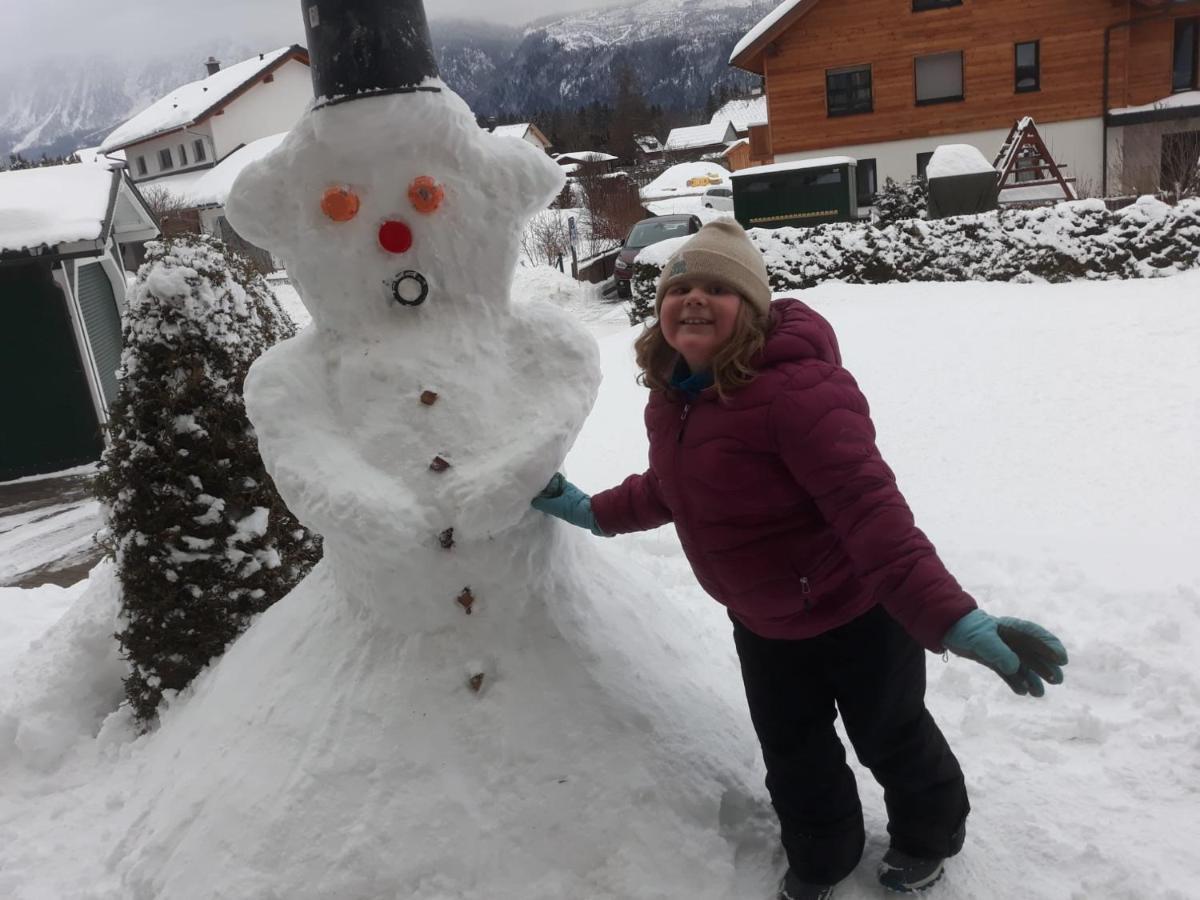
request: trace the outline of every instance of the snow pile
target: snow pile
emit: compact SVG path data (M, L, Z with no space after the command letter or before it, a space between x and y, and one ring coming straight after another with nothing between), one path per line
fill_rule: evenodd
M102 166L78 163L69 165L34 168L0 172L0 252L21 251L79 241L94 241L101 238L104 223L109 213L111 197L118 174Z
M686 162L669 167L640 191L640 195L643 201L657 200L686 195L701 195L711 186L728 186L729 171L719 164L711 162Z
M997 213L932 220L905 220L882 228L862 223L833 223L810 228L752 229L749 235L763 252L774 291L804 290L827 281L870 283L918 281L985 281L1149 278L1179 273L1200 265L1200 200L1190 199L1172 207L1148 196L1130 206L1110 213L1100 200L1075 201L1031 210L1001 210ZM635 272L634 295L651 297L660 266L640 257L645 271Z
M290 46L271 51L222 69L202 79L180 86L116 129L103 141L99 152L106 153L190 124L221 103L230 95L296 49Z
M93 570L90 579L68 590L48 586L27 592L48 606L73 601L55 622L19 655L6 647L0 655L12 668L0 681L0 768L20 764L40 770L52 770L73 747L95 736L104 718L116 709L123 697L122 680L128 670L120 657L114 634L117 628L120 592L114 566L106 561ZM17 589L0 589L0 605L6 630L16 625L6 602Z
M992 173L996 171L978 148L969 144L949 144L937 146L928 164L926 176L930 179L982 173Z

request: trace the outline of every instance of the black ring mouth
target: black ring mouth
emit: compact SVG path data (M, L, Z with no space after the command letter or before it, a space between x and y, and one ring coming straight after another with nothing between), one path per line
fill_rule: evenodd
M391 284L392 297L401 305L413 307L423 304L428 297L429 285L425 277L418 272L411 270L407 270L398 274Z

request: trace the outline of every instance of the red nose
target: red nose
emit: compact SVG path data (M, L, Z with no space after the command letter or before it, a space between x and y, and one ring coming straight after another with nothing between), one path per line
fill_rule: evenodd
M399 221L389 220L382 224L379 231L379 243L382 248L391 253L404 253L411 248L413 241L412 232L408 226Z

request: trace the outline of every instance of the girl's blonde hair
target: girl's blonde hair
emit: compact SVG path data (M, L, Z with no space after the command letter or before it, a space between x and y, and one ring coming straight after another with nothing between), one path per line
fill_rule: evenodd
M740 304L732 335L725 345L721 347L711 361L711 368L717 393L723 399L731 392L751 382L757 373L750 365L751 360L764 346L769 325L769 316L760 314L751 304L743 299ZM666 341L659 320L655 319L635 341L636 361L641 371L637 378L638 382L651 390L669 390L671 374L679 355Z

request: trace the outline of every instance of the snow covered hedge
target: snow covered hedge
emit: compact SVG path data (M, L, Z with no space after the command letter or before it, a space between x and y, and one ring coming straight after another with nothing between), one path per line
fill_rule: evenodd
M187 234L149 246L124 318L120 389L110 413L111 444L104 456L98 485L109 528L108 548L116 560L121 587L121 622L117 637L131 670L125 682L125 694L139 721L152 720L165 691L179 691L261 612L289 591L320 558L320 542L289 513L265 471L242 399L243 380L253 361L275 343L295 333L295 327L249 261L212 237Z
M859 223L835 223L809 228L753 229L749 235L764 253L773 291L802 290L833 279L852 283L1046 280L1054 283L1077 279L1130 279L1173 274L1200 265L1200 199L1191 199L1173 207L1146 196L1135 204L1111 213L1100 200L1086 200L1029 210L1014 210L937 220L906 220L882 228ZM635 264L633 310L653 309L654 287L662 264L654 254L642 253Z

